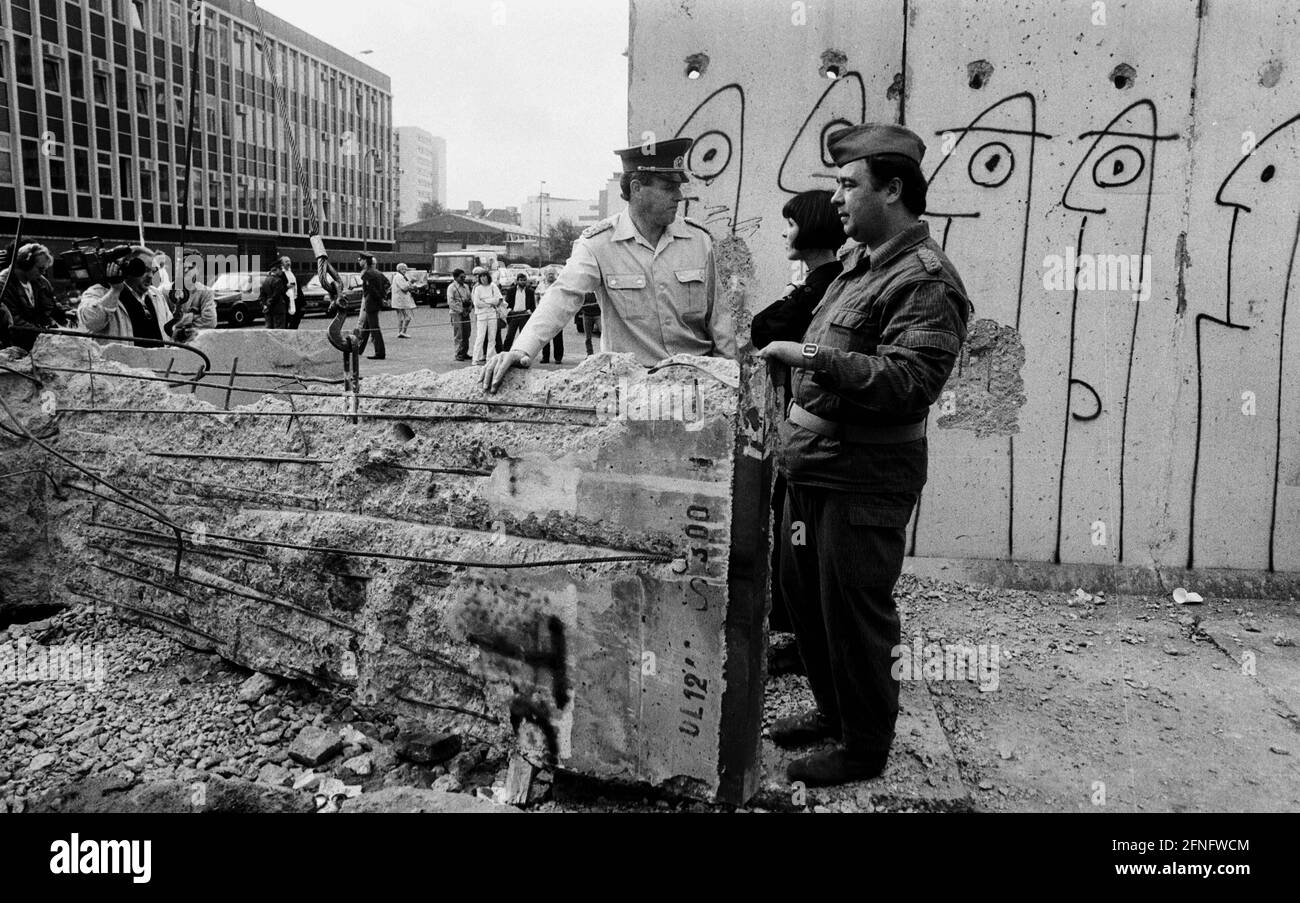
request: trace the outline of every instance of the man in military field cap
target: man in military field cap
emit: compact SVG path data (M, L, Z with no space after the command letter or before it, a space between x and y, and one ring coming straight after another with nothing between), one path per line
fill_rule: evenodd
M770 731L773 741L790 747L832 740L834 744L790 764L787 777L811 786L870 779L884 771L898 715L899 682L892 670L902 631L892 592L902 567L907 527L927 475L926 419L949 375L966 335L970 304L958 274L920 218L925 211L927 185L920 167L926 146L916 134L898 125L872 123L840 129L829 136L827 146L839 171L833 200L847 235L859 243L845 255L843 269L827 289L802 342L777 341L766 345L759 356L792 367L791 404L778 430L778 465L786 478L788 493L780 532L780 576L817 708L777 722Z
M621 192L627 209L588 228L574 244L572 254L554 285L548 290L510 350L494 357L484 369L483 387L494 393L512 366L527 367L547 342L575 317L588 293L595 293L602 318L601 350L631 353L647 368L675 354L735 357L736 349L734 319L718 294L712 235L701 224L677 216L683 185L689 181L685 160L693 139L679 138L634 146L616 152L622 161Z

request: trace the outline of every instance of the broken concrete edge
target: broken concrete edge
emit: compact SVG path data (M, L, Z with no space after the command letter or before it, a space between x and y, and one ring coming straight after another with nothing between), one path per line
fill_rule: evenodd
M1132 595L1170 595L1175 588L1183 587L1207 598L1216 597L1300 601L1300 574L1275 573L1232 569L1176 569L1130 565L1063 563L927 557L909 557L904 560L904 573L948 582L984 584L1007 589L1072 592L1077 588L1096 589Z

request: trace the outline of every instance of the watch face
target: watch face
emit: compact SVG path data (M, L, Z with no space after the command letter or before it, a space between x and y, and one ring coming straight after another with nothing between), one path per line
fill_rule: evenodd
M803 346L802 352L805 357L814 357L816 354L818 349L818 345L812 343L808 343Z

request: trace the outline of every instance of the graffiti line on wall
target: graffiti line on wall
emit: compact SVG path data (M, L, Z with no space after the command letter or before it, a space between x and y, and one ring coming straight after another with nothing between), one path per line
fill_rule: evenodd
M1221 183L1214 199L1217 205L1232 209L1228 232L1224 317L1201 313L1195 319L1197 386L1197 418L1189 514L1187 567L1196 565L1198 534L1206 531L1195 514L1203 480L1202 465L1206 462L1207 420L1219 442L1228 442L1250 431L1237 429L1212 417L1223 405L1206 407L1206 388L1220 388L1225 378L1219 368L1206 366L1208 353L1217 350L1226 363L1245 377L1254 365L1264 368L1272 361L1261 360L1259 344L1276 328L1276 382L1259 403L1266 410L1270 403L1274 412L1271 459L1263 462L1232 460L1221 452L1207 459L1232 470L1240 482L1253 475L1262 479L1248 481L1253 488L1268 477L1268 519L1265 555L1267 571L1275 571L1278 523L1278 498L1281 479L1287 311L1300 236L1300 220L1292 193L1300 152L1300 114L1278 125L1248 150ZM1240 490L1230 497L1216 498L1217 524L1237 522L1236 513L1248 522L1256 501ZM1232 345L1232 332L1220 333L1213 342L1206 342L1206 325L1237 331L1246 347ZM1280 293L1269 281L1277 271L1285 274ZM1248 309L1233 306L1244 295ZM1266 472L1252 473L1252 468L1261 463ZM1280 296L1280 305L1269 301Z
M1087 441L1108 451L1100 468L1090 468L1086 456L1071 471L1072 475L1099 474L1108 485L1112 426L1102 417L1119 406L1118 484L1105 486L1105 504L1115 516L1117 563L1124 561L1126 499L1125 468L1128 440L1129 408L1140 308L1139 292L1129 290L1151 276L1145 273L1157 142L1177 140L1178 134L1158 135L1158 114L1154 102L1145 98L1127 106L1102 129L1082 132L1080 138L1094 138L1068 181L1060 203L1065 209L1082 214L1074 256L1078 268L1073 279L1064 425L1058 486L1057 524L1053 563L1061 563L1067 460L1071 452L1071 423L1097 423L1098 431L1089 433L1077 453L1087 455ZM1119 355L1124 361L1123 390L1115 393L1108 364L1115 342L1104 324L1100 348L1077 347L1083 268L1115 257L1136 259L1137 274L1129 274L1128 285L1095 286L1100 290L1089 292L1085 305L1088 319L1108 325L1110 308L1118 307L1128 312L1127 337ZM1086 415L1074 412L1076 385L1091 394L1096 409ZM1097 514L1087 491L1103 488L1085 478L1080 502L1071 509ZM1094 381L1100 377L1102 391L1078 373L1081 359L1094 366L1086 368ZM1085 247L1085 237L1090 219L1094 225L1093 243ZM1131 297L1117 304L1116 292ZM1078 179L1089 162L1088 179ZM1117 513L1109 500L1117 493ZM1137 193L1127 188L1139 184Z
M732 237L754 234L761 226L761 217L740 219L740 201L743 184L745 141L745 99L743 86L732 82L712 92L692 111L673 136L694 138L686 163L692 178L711 190L710 194L715 198L725 199L726 203L701 204L698 197L687 198L684 215L691 216L693 201L703 212L703 217L696 213L696 219L708 228L719 224ZM689 134L687 130L694 122L695 134Z
M944 155L930 176L927 218L936 221L940 230L939 242L947 254L957 256L959 249L984 260L987 266L998 266L995 283L1014 289L1014 312L1008 310L1005 297L973 298L982 315L1011 324L1018 332L1022 313L1036 146L1039 139L1050 140L1053 136L1038 130L1037 100L1031 92L1017 92L993 102L964 126L936 130ZM1007 503L1006 536L1008 558L1014 558L1015 437L1007 436ZM986 252L988 235L1018 234L1019 254L996 263ZM909 554L915 555L925 494L921 495L913 521Z

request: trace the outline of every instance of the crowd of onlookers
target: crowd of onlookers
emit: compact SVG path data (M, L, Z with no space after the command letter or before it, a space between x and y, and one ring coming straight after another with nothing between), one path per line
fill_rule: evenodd
M475 267L469 277L461 268L453 271L453 281L447 291L447 300L453 326L457 360L482 365L491 354L510 350L517 336L535 310L540 299L559 277L560 268L553 266L543 268L538 286L532 288L526 275L521 273L503 293L486 267ZM587 293L580 316L588 355L593 354L593 337L599 331L600 311L595 293ZM562 330L542 347L541 363L562 363L565 351Z

